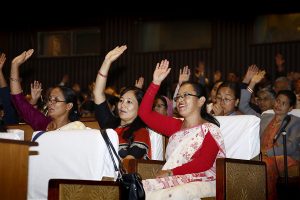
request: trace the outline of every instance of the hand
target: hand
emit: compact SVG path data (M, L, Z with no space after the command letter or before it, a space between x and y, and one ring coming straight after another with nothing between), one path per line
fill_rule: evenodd
M127 46L125 45L121 46L120 47L118 46L109 52L107 54L105 57L105 61L106 61L110 63L111 63L117 59L127 48Z
M215 116L224 116L224 111L222 107L219 103L215 103L213 106L212 111Z
M170 67L169 69L169 61L165 59L166 60L162 60L161 63L157 63L156 68L153 74L153 83L157 85L160 85L162 81L166 78L169 73L171 69Z
M28 51L24 51L24 52L13 59L12 64L12 65L19 66L29 59L32 55L34 51L33 49L29 49Z
M41 97L42 89L42 84L38 81L33 81L35 82L31 83L31 95L32 99L31 104L33 104L33 105L37 103L38 99Z
M178 84L180 85L184 82L189 80L190 76L191 72L190 74L190 68L189 70L188 66L186 66L182 69L180 69L179 76L179 80Z
M1 53L0 60L0 70L2 70L5 62L6 60L6 55L3 53Z
M257 84L258 83L263 79L266 72L263 70L264 71L260 71L253 76L251 80L251 83Z
M247 72L244 78L243 82L249 84L249 83L254 75L257 74L257 73L259 70L257 66L255 65L250 65L248 68Z
M170 170L160 170L156 175L157 178L167 177L168 176L172 176L173 174L174 173Z
M144 84L144 77L139 77L139 79L135 81L135 87L142 89Z

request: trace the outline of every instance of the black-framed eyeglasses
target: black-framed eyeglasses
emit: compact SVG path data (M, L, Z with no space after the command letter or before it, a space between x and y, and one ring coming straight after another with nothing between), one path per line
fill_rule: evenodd
M178 96L174 97L174 100L175 102L179 100L180 98L185 99L189 96L191 96L199 98L201 96L189 93L185 93L181 95L176 95Z
M56 97L48 97L47 99L47 103L55 104L59 102L67 102L64 100L60 100Z

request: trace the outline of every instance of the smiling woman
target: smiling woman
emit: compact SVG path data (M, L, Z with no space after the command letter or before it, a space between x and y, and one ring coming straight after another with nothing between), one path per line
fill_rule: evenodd
M183 118L183 122L182 120L163 115L152 110L153 102L156 94L162 82L170 72L169 63L166 59L157 64L156 68L153 74L153 80L146 92L139 110L139 115L148 126L153 130L169 137L169 141L166 151L166 162L161 171L157 172L156 179L146 179L143 183L146 193L147 199L166 199L172 197L172 199L199 199L205 196L214 196L216 191L214 182L215 178L215 163L217 158L225 157L225 150L223 138L218 126L218 121L206 111L206 100L205 89L199 84L191 82L186 82L182 83L179 89L178 94L175 98L178 112ZM206 189L206 194L202 193Z
M94 90L94 97L96 106L95 111L96 118L99 124L102 129L109 128L113 128L118 133L119 139L119 154L121 158L126 159L151 159L151 147L149 133L141 119L138 116L138 109L144 93L141 89L134 86L127 87L121 91L120 95L120 99L117 105L118 111L118 117L114 116L109 108L104 91L105 89L107 79L107 75L112 62L116 60L127 48L125 45L123 46L117 47L109 52L106 56L97 74L96 82Z
M48 111L48 116L46 116L38 110L36 109L27 101L22 93L22 90L20 81L15 81L20 79L19 76L19 67L27 60L31 57L34 51L31 49L24 52L13 59L11 67L11 80L10 78L11 96L12 100L21 118L32 127L35 131L39 130L43 131L47 131L59 129L79 119L77 108L77 98L74 91L69 88L61 86L55 87L51 89L50 94L47 105Z

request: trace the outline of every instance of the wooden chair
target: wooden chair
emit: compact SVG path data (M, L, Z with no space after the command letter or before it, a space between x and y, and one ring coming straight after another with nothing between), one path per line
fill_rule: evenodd
M111 181L99 181L83 180L61 179L50 179L48 189L48 200L83 200L81 199L88 200L120 200L120 191L118 183Z
M224 158L218 158L217 161L216 191L216 199L219 200L263 200L267 199L267 188L266 163L259 161L254 161Z
M34 131L33 130L28 124L22 123L23 124L19 124L9 125L8 124L7 129L19 129L24 130L24 141L31 141L32 135Z

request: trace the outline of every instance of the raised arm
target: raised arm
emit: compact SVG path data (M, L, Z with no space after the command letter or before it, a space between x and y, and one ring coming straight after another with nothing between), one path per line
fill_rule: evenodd
M33 81L35 82L31 83L31 95L30 104L35 106L36 105L38 101L41 96L42 90L42 84L38 81Z
M247 89L242 89L241 92L241 96L239 106L239 110L246 114L253 115L260 117L260 113L256 112L255 110L250 107L249 102L250 104L251 95L256 84L260 82L263 78L265 74L265 71L258 71L258 68L255 66L254 68L253 65L249 67L247 73L245 77L246 78L248 73L248 79L243 81L245 83L249 83ZM250 77L250 81L248 80Z
M33 49L29 49L28 51L25 51L13 59L11 66L11 70L10 83L11 94L18 94L22 93L21 80L21 79L19 76L19 69L20 65L21 65L31 57L34 51Z
M10 92L6 81L4 77L3 71L3 67L6 60L6 57L4 53L1 53L0 58L0 97L3 107L4 111L4 115L3 119L5 124L14 124L18 123L18 116L15 110L14 109L12 104L10 100Z
M182 122L181 120L166 116L160 114L152 110L153 103L156 95L159 89L159 87L162 81L166 78L169 73L171 69L168 67L169 63L166 59L160 62L162 63L157 63L156 68L153 75L153 80L146 92L139 108L139 112L138 113L141 118L148 126L149 127L155 131L163 134L169 136L180 129ZM169 124L166 127L165 124Z
M140 76L142 77L139 77L139 79L135 81L135 86L138 88L143 89L144 81L144 77Z
M99 104L103 103L106 99L104 91L106 86L107 78L110 66L111 66L112 62L114 62L127 48L126 44L122 46L118 46L114 49L112 50L106 55L104 60L98 72L94 89L93 91L95 104L99 105Z
M183 70L182 68L181 70L180 68L179 77L178 83L174 92L173 99L173 110L176 106L176 102L174 100L175 96L176 97L179 90L180 85L184 82L189 81L191 72L190 71L189 67L188 66L184 66Z

